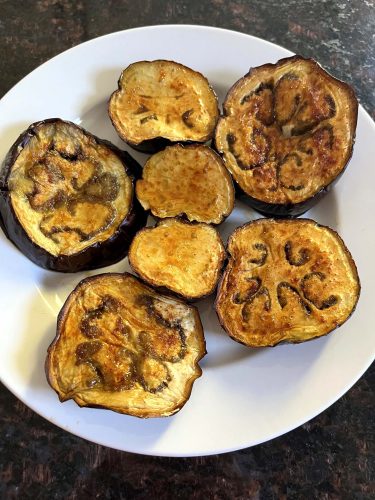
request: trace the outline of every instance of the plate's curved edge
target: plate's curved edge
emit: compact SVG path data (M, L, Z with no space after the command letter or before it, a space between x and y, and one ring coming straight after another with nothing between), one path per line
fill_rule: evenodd
M145 31L171 29L171 28L180 30L197 29L203 31L209 30L213 32L216 31L225 32L229 34L246 38L250 38L254 40L260 41L279 50L281 49L286 52L286 56L295 54L293 52L286 48L264 39L251 35L245 33L224 28L211 26L190 24L164 24L160 25L154 25L138 27L122 30L98 36L86 41L75 45L57 54L39 65L26 75L8 90L0 99L0 103L5 98L17 87L23 83L27 79L46 65L49 64L61 56L65 56L79 47L84 47L97 42L101 39L120 36L124 33L138 32Z
M375 122L372 118L369 112L364 108L362 104L359 104L359 112L362 113L363 113L364 118L367 120L370 126L374 127L374 132L375 130Z
M301 419L281 432L272 433L268 436L259 440L250 441L246 444L236 445L223 449L219 449L202 452L192 453L177 453L170 451L159 452L157 449L148 451L142 451L131 449L126 449L119 447L109 445L105 442L100 440L88 438L69 427L62 427L49 418L41 414L33 405L26 402L2 381L3 385L29 408L41 417L60 429L71 434L87 441L92 442L98 445L129 453L142 455L175 458L190 458L202 456L209 456L230 453L259 445L283 436L307 423L322 413L334 404L346 394L358 381L369 368L375 360L375 355L367 365L354 381L349 383L341 392L316 412L314 412L306 418ZM88 408L83 411L91 411Z
M312 412L307 418L303 418L295 422L282 431L275 432L259 440L254 440L245 444L235 445L225 449L219 449L207 451L201 451L198 453L177 453L166 450L162 452L157 450L157 445L155 450L141 451L133 449L117 448L97 439L89 439L80 433L73 430L69 427L62 427L54 422L54 420L40 413L38 409L32 404L26 402L22 394L17 394L17 391L12 388L3 380L1 380L5 387L27 406L54 425L79 437L85 439L103 446L108 446L123 451L153 456L172 457L184 457L205 456L226 453L254 446L281 436L293 430L314 418L340 399L361 377L371 365L375 357L375 353L369 359L367 364L359 370L358 374L335 396L315 412ZM99 39L120 36L125 33L136 31L140 31L178 29L198 29L203 31L208 30L225 32L233 36L239 36L248 40L250 38L273 47L278 50L283 49L287 55L292 53L287 49L271 42L254 36L239 32L226 29L200 25L189 25L168 24L164 25L159 25L135 28L127 30L123 30L100 36L70 48L53 57L36 68L22 79L5 94L0 101L4 99L17 87L22 84L35 73L55 59L70 52L75 50L79 47L85 46L96 43ZM375 124L368 112L360 105L360 112L368 125L375 128Z
M285 56L291 56L296 53L285 47L253 35L238 31L231 30L226 28L194 24L163 24L161 25L154 25L138 27L122 30L102 35L96 37L81 43L79 43L61 52L39 65L26 75L8 90L0 99L0 103L4 99L17 87L43 67L63 55L65 55L79 47L87 46L101 39L119 36L124 33L152 30L177 29L193 29L224 32L229 34L259 41L278 50L282 49L285 53ZM375 123L370 114L362 104L359 104L359 108L365 113L372 124L375 125Z

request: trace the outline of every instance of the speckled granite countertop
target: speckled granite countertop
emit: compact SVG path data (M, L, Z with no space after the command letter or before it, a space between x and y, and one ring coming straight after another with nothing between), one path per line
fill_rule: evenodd
M257 447L219 456L189 459L172 459L140 456L116 451L86 442L59 429L33 413L1 385L0 390L0 498L148 498L277 499L281 498L364 499L375 498L375 457L374 392L375 372L374 365L344 397L321 415L289 434ZM142 0L137 2L122 0L42 0L18 2L0 0L0 96L38 65L64 50L88 39L117 30L146 25L172 23L206 24L237 30L267 39L302 55L314 57L336 76L352 83L365 109L375 118L375 2L371 0L328 0L312 1L240 0L228 2L224 0Z

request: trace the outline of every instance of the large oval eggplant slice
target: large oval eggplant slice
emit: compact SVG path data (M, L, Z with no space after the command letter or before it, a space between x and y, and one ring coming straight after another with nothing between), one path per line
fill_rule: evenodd
M131 245L129 252L129 262L133 269L140 277L153 286L172 291L180 296L189 300L195 300L213 293L217 285L226 254L222 241L216 229L204 223L191 223L175 219L167 219L160 221L154 228L145 228L137 233Z
M17 140L10 150L2 169L0 183L0 219L6 235L28 258L41 267L56 271L71 272L105 266L116 262L125 256L135 232L146 223L147 216L134 196L135 180L139 175L141 169L128 153L121 151L110 143L99 139L75 124L57 119L50 119L32 124Z
M281 342L298 343L325 335L341 325L347 320L354 310L360 294L360 285L355 263L341 238L332 229L320 225L310 219L259 219L235 230L229 240L228 247L230 259L217 293L216 309L221 324L228 334L235 340L251 347L273 346Z
M180 142L191 141L204 143L212 137L219 113L216 95L203 75L181 64L171 61L158 60L154 61L143 61L132 64L123 71L118 82L119 89L112 94L109 104L109 115L117 132L121 138L134 148L146 152L155 152L174 142Z
M216 149L224 156L226 165L244 194L247 201L254 209L266 215L281 216L298 216L310 208L327 192L328 188L343 172L351 156L355 137L358 103L351 87L328 74L313 60L296 56L281 60L275 64L267 64L253 69L235 84L229 92L224 103L224 116L219 120L215 134Z
M232 180L220 157L211 149L204 145L173 145L150 157L143 168L142 179L137 181L136 188L136 195L144 209L151 211L152 215L161 218L183 216L192 221L219 224L230 214L234 206L234 189Z
M110 273L83 279L69 296L58 317L56 338L49 348L46 363L47 380L63 402L71 398L80 406L99 407L138 417L159 417L171 415L179 411L189 398L193 383L202 373L198 363L205 354L205 344L202 327L198 311L180 300L158 294L131 275Z

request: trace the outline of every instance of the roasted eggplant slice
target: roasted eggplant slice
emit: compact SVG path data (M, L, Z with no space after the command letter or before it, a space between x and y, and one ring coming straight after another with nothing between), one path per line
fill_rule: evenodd
M135 232L146 223L147 216L134 195L135 179L139 176L140 168L128 153L121 151L110 143L97 138L75 124L57 119L50 119L32 124L17 140L10 150L2 169L0 181L0 220L6 235L30 260L42 267L55 271L71 272L105 266L116 262L125 256Z
M336 232L309 219L259 219L235 230L229 240L228 247L230 259L217 293L216 308L220 322L230 337L239 342L252 347L273 346L281 342L298 343L325 335L341 325L347 320L354 310L360 294L360 284L355 264L343 241Z
M329 187L343 172L351 156L354 142L357 119L358 103L351 87L328 74L313 60L296 56L281 60L275 64L267 64L253 69L235 84L229 92L224 103L224 116L219 120L215 134L216 149L224 156L226 165L239 186L246 201L256 210L266 215L281 216L298 216L313 206L327 191Z
M189 300L194 300L208 295L214 292L218 281L226 254L220 236L216 229L203 223L191 223L176 219L167 219L160 221L154 228L145 228L137 233L131 245L129 252L129 264L140 277L153 286L172 291L180 296Z
M204 145L173 145L149 158L143 169L142 179L137 181L136 188L136 195L144 209L151 210L152 215L161 218L183 216L192 221L219 224L230 214L234 206L234 191L232 179L219 156L211 149Z
M160 295L131 275L110 273L83 279L69 296L58 317L56 338L49 348L46 363L47 379L62 402L72 398L79 406L99 407L138 417L159 417L171 415L179 411L189 398L193 383L202 374L198 362L205 354L205 343L199 314L196 309L177 299Z
M203 75L187 67L172 61L157 60L136 62L127 67L121 74L118 85L119 89L112 94L109 104L109 115L116 130L120 137L134 148L146 152L154 152L163 148L169 143L191 141L204 143L212 137L219 113L216 95Z

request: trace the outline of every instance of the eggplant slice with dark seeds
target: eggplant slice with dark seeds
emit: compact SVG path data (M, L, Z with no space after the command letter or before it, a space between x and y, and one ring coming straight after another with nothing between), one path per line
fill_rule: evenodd
M123 274L109 273L87 278L81 281L69 296L58 316L56 338L49 347L46 362L47 380L62 402L72 398L79 406L98 407L143 418L169 416L179 411L189 398L193 383L202 373L198 363L206 353L204 336L199 314L195 307L186 304L180 300L159 294L128 273Z
M164 290L168 290L188 300L195 300L209 295L214 292L218 282L226 255L224 247L218 232L215 228L203 223L191 223L177 219L164 219L154 227L148 227L138 232L133 241L129 250L129 262L134 271L144 280L151 285Z
M75 124L57 119L50 119L32 124L18 139L12 147L2 168L0 184L0 220L6 235L30 260L42 267L56 271L71 272L101 267L115 263L125 256L135 232L146 224L147 215L134 196L135 182L141 169L128 153L121 151L110 143L99 139Z
M203 143L212 138L215 126L219 115L217 98L208 81L203 75L181 64L172 61L157 60L136 62L127 67L122 73L118 83L119 89L112 94L109 104L109 115L116 130L120 137L135 149L152 153L161 149L174 142L198 142Z
M216 304L216 310L221 324L230 337L239 342L251 347L273 346L283 342L298 343L325 335L343 324L354 311L360 294L360 283L356 267L351 255L342 240L336 232L309 219L258 219L235 230L228 243L229 262L218 289Z
M327 191L329 187L342 174L352 155L357 121L358 103L352 88L328 74L313 60L295 56L281 60L275 64L268 64L252 69L231 88L224 103L224 116L219 119L215 133L215 148L223 155L226 165L239 187L244 200L260 213L277 217L300 215L313 206Z
M232 212L234 205L234 189L232 179L221 158L211 149L204 145L173 145L150 157L143 168L142 179L138 180L136 186L136 195L144 209L150 210L153 216L163 218L182 216L191 221L219 224Z

